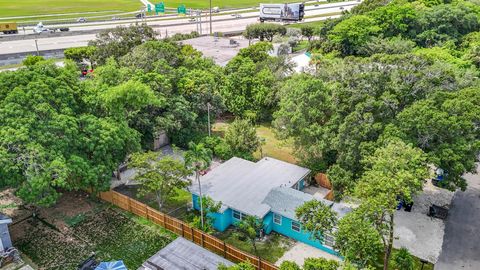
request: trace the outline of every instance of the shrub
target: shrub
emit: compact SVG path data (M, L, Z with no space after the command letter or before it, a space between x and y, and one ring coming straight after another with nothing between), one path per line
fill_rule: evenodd
M41 56L28 55L22 62L22 64L28 67L28 66L32 66L39 62L46 60Z

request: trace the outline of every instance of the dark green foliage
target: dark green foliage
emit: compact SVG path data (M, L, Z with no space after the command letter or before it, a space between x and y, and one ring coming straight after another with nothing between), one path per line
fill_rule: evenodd
M22 63L23 65L28 66L32 66L39 62L46 60L41 56L29 55L22 61Z
M307 258L304 263L303 268L305 270L337 270L339 266L338 262L334 260L328 260L324 258Z
M280 270L301 270L300 266L298 266L295 262L289 261L284 261L280 266Z
M104 64L109 57L117 59L125 55L135 47L146 41L155 39L155 33L153 29L144 24L139 25L137 24L128 27L120 26L100 32L94 41L89 42L89 46L93 46L96 47L94 58L98 64Z
M80 64L84 62L89 62L93 67L94 63L93 57L95 54L96 47L92 46L84 46L86 47L71 48L65 49L64 54L65 58L73 61L77 63L78 64Z
M251 160L253 159L253 153L257 150L260 145L260 141L256 133L255 127L248 120L244 120L236 119L228 128L225 134L225 142L231 150L234 156L240 157Z
M414 268L414 261L413 257L407 249L404 247L394 253L393 258L393 264L396 269L403 270L413 270Z
M262 41L266 40L271 42L272 41L274 36L277 35L284 35L286 34L286 30L285 26L277 24L271 23L256 23L258 24L254 24L248 25L243 35L247 38L250 39L258 39Z

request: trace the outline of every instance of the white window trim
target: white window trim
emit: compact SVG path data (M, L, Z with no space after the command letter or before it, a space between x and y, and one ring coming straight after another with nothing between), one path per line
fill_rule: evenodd
M241 220L242 218L242 214L241 212L236 210L232 210L232 218L237 220ZM239 218L235 217L235 214L238 213Z
M292 221L291 225L291 229L296 232L301 232L301 224L300 222ZM295 223L299 225L298 227L299 229L298 231L294 229L294 225Z
M281 225L282 225L282 221L283 217L279 214L273 213L273 220L274 224ZM275 216L281 217L279 218L279 222L278 223L276 222L275 221Z
M248 217L248 215L240 211L232 209L232 217L233 219L242 221L243 220L247 217ZM236 218L235 216L235 212L237 212L238 213L240 218Z

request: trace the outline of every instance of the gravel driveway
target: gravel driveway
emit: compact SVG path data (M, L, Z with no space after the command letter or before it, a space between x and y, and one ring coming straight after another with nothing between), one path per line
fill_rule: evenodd
M479 170L477 167L477 174L474 175L470 174L465 176L469 185L466 192L457 191L454 197L452 205L446 223L445 233L442 251L438 262L435 266L435 270L455 270L459 269L466 270L480 270L480 177Z

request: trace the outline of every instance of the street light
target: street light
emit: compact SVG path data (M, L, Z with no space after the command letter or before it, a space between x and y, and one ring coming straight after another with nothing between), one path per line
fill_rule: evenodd
M210 35L212 35L212 0L209 0L210 8L210 24L209 22L210 28Z

